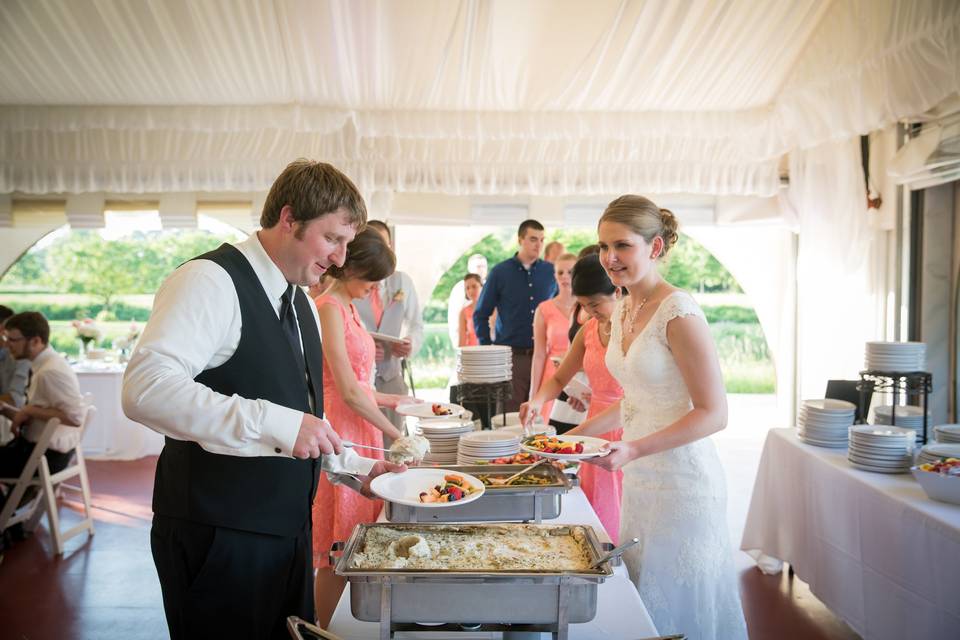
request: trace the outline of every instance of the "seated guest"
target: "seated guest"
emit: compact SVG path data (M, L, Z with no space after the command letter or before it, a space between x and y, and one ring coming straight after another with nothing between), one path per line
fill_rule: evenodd
M21 473L48 421L56 417L60 423L45 453L52 474L66 467L81 436L79 428L84 417L85 403L80 391L77 376L63 357L49 346L50 325L41 313L25 312L11 316L5 323L5 340L7 348L15 359L29 361L32 366L32 376L26 392L27 402L20 408L4 407L3 414L12 421L12 430L16 437L8 444L0 449L0 477L17 477Z
M30 359L16 359L5 346L5 323L14 314L13 310L0 304L0 401L14 406L18 408L23 406L28 378L30 373Z
M382 448L384 435L396 441L402 434L379 409L417 401L407 396L382 393L374 389L375 344L352 301L368 297L371 289L394 271L395 255L378 232L368 227L347 244L347 257L342 267L331 266L329 270L333 283L324 294L314 299L320 318L323 349L323 390L324 414L341 439L361 445ZM347 539L357 523L373 523L379 514L381 504L341 485L334 485L325 476L321 476L313 505L313 544L315 566L324 566L333 541ZM362 455L382 460L384 455L379 451L361 448Z

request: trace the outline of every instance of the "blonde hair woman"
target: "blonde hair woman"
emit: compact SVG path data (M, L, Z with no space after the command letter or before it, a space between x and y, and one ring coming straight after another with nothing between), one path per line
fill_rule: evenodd
M624 559L660 634L683 633L690 638L730 640L747 637L726 523L726 494L724 474L715 446L707 437L727 426L727 403L716 350L702 311L690 295L663 280L656 266L678 239L675 215L641 196L625 195L611 202L598 223L600 259L613 284L628 293L614 307L606 366L624 389L623 399L568 433L598 435L623 425L622 441L609 443L610 455L590 461L609 470L624 469L620 538L639 536L641 544L628 551Z

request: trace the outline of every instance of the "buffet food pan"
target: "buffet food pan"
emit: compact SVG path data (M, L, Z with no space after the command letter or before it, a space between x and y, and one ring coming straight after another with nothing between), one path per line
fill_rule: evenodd
M533 476L546 484L511 485L507 486L487 485L483 496L469 503L438 508L410 506L386 501L384 511L387 521L397 523L440 522L494 522L517 521L537 523L558 517L561 510L562 495L569 491L573 486L569 476L550 464L542 464L523 475ZM484 475L505 478L520 471L530 465L460 465L443 467L452 471L477 476Z
M604 562L592 569L589 564L601 558L605 551L592 527L581 525L534 525L513 523L460 525L452 524L358 524L346 544L335 543L330 555L336 574L346 577L350 584L351 612L358 620L382 622L380 626L411 622L456 623L540 624L565 629L568 623L588 622L596 616L598 585L613 574L611 562ZM442 558L430 558L441 567L427 569L362 567L370 556L379 558L380 549L367 548L367 538L437 534L459 539L462 544L477 544L496 536L513 539L558 536L574 539L585 554L576 570L549 567L496 569L442 568ZM501 558L499 550L489 552L490 557ZM557 567L562 566L564 558L557 558Z

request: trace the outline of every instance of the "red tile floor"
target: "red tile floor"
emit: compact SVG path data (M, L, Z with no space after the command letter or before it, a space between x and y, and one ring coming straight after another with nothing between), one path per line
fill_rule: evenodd
M149 548L150 506L155 457L132 462L88 462L95 508L96 534L91 540L85 534L69 541L63 558L53 557L45 519L35 534L6 551L0 565L0 640L86 639L107 640L157 639L167 637L159 587ZM847 640L858 637L822 605L798 579L789 580L785 572L778 576L765 576L743 560L740 578L741 592L751 639ZM335 602L339 595L332 593L320 604L322 610ZM71 520L69 503L60 509L66 523Z

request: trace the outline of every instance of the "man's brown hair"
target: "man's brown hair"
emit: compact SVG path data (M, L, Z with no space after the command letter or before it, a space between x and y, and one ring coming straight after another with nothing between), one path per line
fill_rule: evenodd
M341 209L346 210L348 222L360 230L365 226L367 218L365 203L358 189L347 176L330 164L302 159L298 159L288 165L273 183L265 201L260 221L262 228L271 228L279 222L281 209L288 204L291 208L294 220L305 224L314 219ZM296 230L296 237L301 239L303 231L303 225Z
M49 344L50 328L48 321L41 313L32 311L26 311L14 315L7 319L5 326L6 330L16 329L28 340L35 337L39 337L44 345Z

